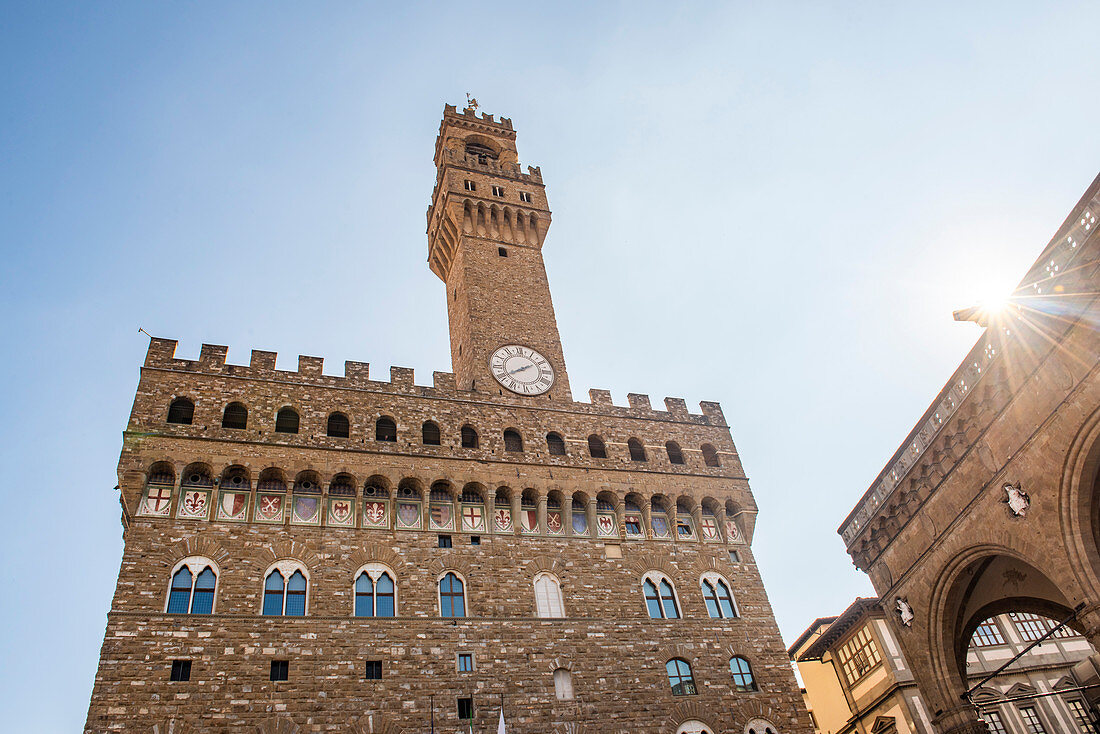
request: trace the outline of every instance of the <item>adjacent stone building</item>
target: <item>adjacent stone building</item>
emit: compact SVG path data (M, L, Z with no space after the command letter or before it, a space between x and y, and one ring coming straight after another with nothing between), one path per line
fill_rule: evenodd
M119 473L125 548L86 725L86 732L441 732L496 731L502 705L509 732L808 733L811 728L751 551L756 507L722 411L714 402L693 413L676 397L654 410L647 395L630 394L627 406L614 405L608 391L592 390L589 403L573 401L541 255L551 216L539 168L520 169L511 121L446 106L436 145L437 180L428 212L428 265L446 285L454 373L434 373L429 385L418 384L411 369L391 368L387 379L370 374L367 363L346 362L343 377L325 374L320 357L300 357L297 371L277 370L272 352L254 351L248 365L226 364L226 347L203 345L198 361L175 358L176 341L152 338L123 442Z
M878 598L859 598L838 616L816 619L788 649L792 661L797 664L812 711L816 734L934 734L929 709L919 690L908 662L886 619L882 604ZM1055 627L1051 620L1030 613L999 614L984 621L973 634L966 656L966 680L982 717L994 734L1097 734L1094 710L1087 697L1093 675L1088 660L1095 653L1086 639L1065 626L1039 641Z
M955 316L981 323L985 331L838 530L857 567L866 571L889 612L885 620L908 660L937 733L972 734L989 730L969 689L966 664L970 638L986 619L1009 612L1036 614L1064 623L1100 648L1100 236L1100 181L1097 177L1074 206L1002 310L968 308ZM1082 692L1093 697L1096 687Z

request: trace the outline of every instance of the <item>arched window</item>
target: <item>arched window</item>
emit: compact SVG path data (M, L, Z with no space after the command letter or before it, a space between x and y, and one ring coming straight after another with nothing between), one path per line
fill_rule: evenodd
M646 462L647 460L645 449L641 441L636 438L630 438L628 441L628 447L631 461L638 462Z
M464 583L454 572L449 572L439 581L440 605L440 611L441 617L465 617Z
M734 618L738 617L731 593L725 581L716 575L709 574L701 580L701 586L708 613L711 618Z
M672 585L668 579L658 575L654 574L644 579L643 590L647 608L650 618L657 619L663 618L676 619L680 617Z
M688 662L679 658L673 658L666 663L666 669L671 687L673 696L693 695L697 693L691 669Z
M696 720L690 720L681 724L678 728L676 734L711 734L711 729L707 725L700 721Z
M304 616L306 612L308 581L302 570L291 565L281 564L284 568L274 567L265 579L262 614L266 616Z
M547 434L546 438L549 454L562 456L566 455L565 443L562 437L556 432L552 432Z
M588 445L590 456L593 458L607 459L606 447L604 441L597 434L593 434L588 437Z
M505 430L503 436L504 438L505 450L509 452L523 452L523 445L522 438L518 431L510 428Z
M395 617L395 586L392 577L389 572L374 564L369 564L358 576L355 583L355 593L354 616L359 617Z
M678 443L669 440L666 444L666 450L670 463L680 465L685 463L681 448Z
M223 413L222 427L228 429L245 429L247 426L247 408L242 404L238 402L234 402L227 405Z
M543 573L536 576L534 583L537 613L540 618L559 618L564 616L562 596L558 580L550 574Z
M441 433L438 425L431 421L425 421L422 426L422 444L437 446L441 445Z
M556 698L559 700L572 700L574 696L570 670L563 668L558 668L554 670L553 677L554 681Z
M472 427L468 425L464 425L461 430L461 446L464 448L478 448L479 444L477 431Z
M348 438L350 434L350 423L348 418L345 414L338 412L334 412L328 417L327 428L327 436L343 438Z
M397 442L397 428L393 419L383 416L376 421L376 441L389 442Z
M706 467L719 467L720 465L718 454L714 446L710 444L703 444L701 448Z
M739 656L735 656L730 659L730 668L733 679L734 689L740 692L750 692L758 690L756 682L749 662L746 658Z
M299 415L293 408L285 407L278 411L276 418L275 432L284 433L297 434L299 430Z
M171 402L168 413L167 420L168 423L189 425L193 424L194 407L194 403L190 400L186 398L177 398Z
M166 612L176 614L211 614L213 609L216 581L216 573L213 569L212 562L203 557L192 557L184 560L173 575Z

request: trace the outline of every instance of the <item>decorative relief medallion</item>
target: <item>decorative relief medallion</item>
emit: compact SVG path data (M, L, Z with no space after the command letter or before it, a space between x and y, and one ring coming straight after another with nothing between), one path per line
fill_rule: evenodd
M599 537L617 537L616 518L612 515L608 515L602 514L597 517L597 530Z
M279 523L283 522L285 503L285 496L282 494L264 494L262 493L257 495L257 502L255 510L255 520L260 522Z
M702 519L702 536L705 541L715 541L720 540L717 523L714 517L708 516L704 516Z
M563 534L563 529L562 514L560 510L547 511L547 529L548 533L558 535Z
M554 371L549 361L537 351L529 347L518 345L505 345L494 351L489 360L490 372L501 385L512 392L522 395L537 395L545 393L552 387L554 380Z
M346 527L354 527L354 511L353 498L347 497L329 497L328 514L326 521L327 526Z
M510 509L502 507L498 507L494 514L494 526L497 531L502 532L511 532L513 529L511 513Z
M291 522L297 524L303 524L316 525L320 523L321 497L316 495L295 495L293 499L293 506Z
M147 495L142 504L141 509L141 515L164 516L169 516L170 512L170 503L172 492L172 487L168 485L150 485L147 491Z
M398 501L396 513L398 527L405 529L420 529L421 517L420 504L413 502L402 502Z
M526 533L536 533L539 531L537 519L537 509L522 509L520 514L521 528L521 532Z
M469 531L480 531L484 529L483 512L483 507L476 505L467 505L462 510L462 525L464 530Z
M727 519L726 522L727 542L740 544L744 544L744 540L736 521L732 519Z
M1028 493L1022 490L1021 483L1017 482L1015 485L1006 483L1002 487L1007 496L1002 501L1007 504L1009 509L1013 516L1018 517L1024 517L1030 507L1030 497Z

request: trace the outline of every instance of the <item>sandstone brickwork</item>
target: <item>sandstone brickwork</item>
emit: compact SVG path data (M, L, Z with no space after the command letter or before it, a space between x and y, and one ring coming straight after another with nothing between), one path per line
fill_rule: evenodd
M386 732L467 731L458 718L457 699L473 698L473 731L495 731L502 702L510 732L672 732L698 721L710 732L742 734L751 720L767 720L780 732L809 732L810 726L751 551L756 506L720 406L707 402L692 414L682 399L668 397L657 411L646 395L630 394L627 406L614 405L607 391L593 390L587 403L571 397L540 250L550 218L538 171L519 174L510 123L447 108L437 148L440 177L429 214L430 266L447 284L456 374L436 372L429 386L418 384L412 370L392 367L387 380L372 379L367 364L348 362L341 377L324 373L320 358L300 357L297 371L275 370L275 353L254 350L249 365L226 364L226 347L204 345L198 360L176 359L174 340L152 339L124 437L119 474L125 548L86 725L86 732ZM464 202L442 198L440 187L460 189L476 173L479 186L525 184L533 194L520 243L518 209L494 222L490 205L484 237L463 231ZM506 343L531 345L553 362L557 379L546 395L522 396L501 388L487 371L488 352ZM168 613L172 577L182 568L211 568L217 576L212 613ZM265 580L272 569L299 570L307 579L304 616L264 616ZM364 569L384 569L395 581L395 616L355 617L355 581ZM651 618L643 591L644 579L666 579L674 589L678 619ZM703 579L722 580L731 590L737 616L712 617L704 600ZM441 617L440 580L451 574L464 583L464 615ZM547 574L561 590L562 616L540 616L534 582ZM697 692L673 696L665 665L674 658L689 663ZM751 660L758 690L736 691L728 665L733 654ZM573 696L558 697L554 671L569 671ZM487 144L470 155L450 143L470 136ZM190 680L170 681L174 661L190 661ZM297 432L276 431L277 415L297 414ZM287 681L271 681L271 662L288 661ZM381 661L382 678L367 679L366 662ZM455 228L440 214L433 234L433 210L460 215ZM459 654L473 654L473 671L459 671ZM240 425L225 409L233 404L248 412ZM477 446L462 446L463 427L476 433ZM523 447L505 444L504 431L518 432ZM591 436L606 448L606 458L591 455ZM497 155L481 164L476 152L487 148Z

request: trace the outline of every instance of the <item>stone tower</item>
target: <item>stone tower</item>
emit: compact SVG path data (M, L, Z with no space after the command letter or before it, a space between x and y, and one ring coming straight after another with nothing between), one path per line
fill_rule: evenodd
M416 384L412 370L392 367L387 380L372 378L367 363L346 362L343 376L323 375L321 358L302 356L295 371L277 370L272 352L253 351L249 365L226 364L227 347L203 345L198 361L175 358L175 340L151 339L118 464L125 547L85 731L296 732L495 732L502 705L509 733L580 732L700 734L807 732L811 729L750 549L757 510L723 414L717 403L703 402L698 414L674 397L656 411L645 394L629 394L627 407L614 405L608 391L591 390L588 402L573 402L541 255L550 217L539 169L519 170L511 122L447 106L436 145L437 181L428 213L429 267L446 283L454 373L434 373L431 387Z

